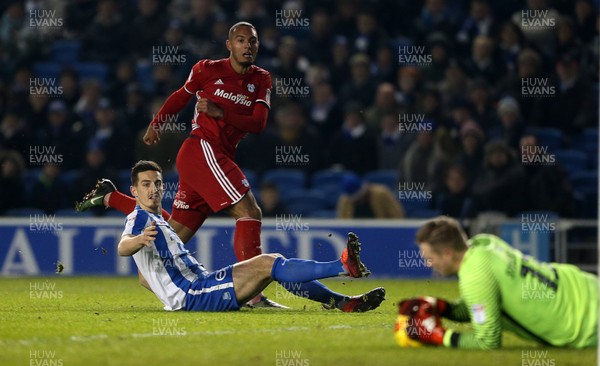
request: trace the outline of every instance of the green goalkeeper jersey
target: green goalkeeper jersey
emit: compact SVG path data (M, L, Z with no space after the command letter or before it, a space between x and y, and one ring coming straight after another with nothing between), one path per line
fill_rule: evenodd
M458 335L451 331L445 333L444 344L461 348L480 349L496 348L501 346L502 330L509 330L524 338L536 341L547 345L579 348L597 345L598 299L598 277L582 271L572 265L540 262L513 248L497 236L484 234L473 237L468 243L469 247L464 256L458 273L460 297L459 302L451 305L451 318L458 321L470 321L474 329L473 333L462 333Z

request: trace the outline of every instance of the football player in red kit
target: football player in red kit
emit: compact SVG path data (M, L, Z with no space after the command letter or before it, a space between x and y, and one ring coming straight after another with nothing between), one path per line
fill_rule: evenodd
M270 73L254 65L259 45L257 31L251 23L239 22L230 28L226 46L230 53L228 58L217 60L202 60L194 65L184 86L171 94L151 122L142 140L150 146L160 141L160 125L183 109L193 97L197 98L195 113L190 136L183 143L177 155L176 166L179 173L179 185L170 216L163 209L163 216L175 230L184 243L190 240L210 214L224 210L236 220L234 239L234 251L239 262L262 254L260 239L262 214L244 174L233 160L238 142L248 133L259 133L265 128L270 107L271 80ZM136 200L117 191L111 181L101 180L93 191L86 195L76 208L81 211L102 204L128 214L134 209ZM282 306L260 295L250 301L248 305L278 307Z

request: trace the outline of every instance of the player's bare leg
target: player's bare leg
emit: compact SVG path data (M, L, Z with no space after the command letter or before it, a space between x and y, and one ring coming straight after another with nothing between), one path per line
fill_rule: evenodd
M270 274L275 258L282 256L278 254L263 254L235 264L232 271L234 287L238 303L246 303L257 295L273 281Z
M227 209L228 214L232 216L236 221L234 237L234 250L239 263L262 254L260 237L262 213L251 190L249 190L241 200ZM248 305L252 307L264 307L287 308L284 306L276 303L268 299L261 293L248 301Z
M171 217L168 220L169 225L174 229L177 234L184 244L185 244L195 235L195 231L194 231L190 229L186 226L176 221Z

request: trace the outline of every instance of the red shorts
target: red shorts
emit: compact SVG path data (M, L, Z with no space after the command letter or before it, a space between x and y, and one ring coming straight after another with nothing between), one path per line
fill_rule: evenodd
M172 218L195 232L210 214L226 208L240 201L249 190L249 184L244 174L233 160L205 140L197 137L190 137L185 140L179 150L176 161L176 165L179 175L179 183L178 190L173 203Z

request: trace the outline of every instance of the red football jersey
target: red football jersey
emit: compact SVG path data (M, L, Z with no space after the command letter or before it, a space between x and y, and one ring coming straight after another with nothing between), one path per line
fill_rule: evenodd
M199 98L205 98L216 104L226 112L229 111L241 115L252 115L255 104L259 102L264 103L270 110L270 97L272 85L270 73L263 69L254 65L250 66L245 74L237 74L231 66L228 58L217 60L202 60L194 65L184 86L185 90L190 94L194 94ZM234 155L237 144L248 133L237 128L224 119L216 119L204 113L199 114L195 111L191 134L208 141L214 148L221 147L224 153L230 156Z

